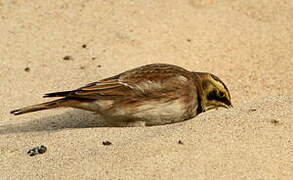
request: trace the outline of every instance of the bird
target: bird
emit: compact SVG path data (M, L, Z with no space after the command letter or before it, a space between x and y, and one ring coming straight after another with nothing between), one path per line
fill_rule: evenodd
M115 126L141 127L146 126L161 125L180 122L191 119L201 113L221 107L228 109L232 107L230 92L222 80L212 73L204 72L194 72L173 64L154 63L141 66L121 73L86 85L74 90L49 93L42 97L49 98L53 97L59 99L10 111L12 115L18 115L37 111L63 107L75 108L94 112L98 114L108 123Z

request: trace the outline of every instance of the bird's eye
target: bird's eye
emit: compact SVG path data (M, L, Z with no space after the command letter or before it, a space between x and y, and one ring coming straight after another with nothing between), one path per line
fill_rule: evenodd
M218 97L224 97L224 92L220 91L219 91L218 95L220 96Z
M213 100L218 99L218 95L216 94L218 94L216 90L211 90L213 91L209 92L207 97L209 100Z

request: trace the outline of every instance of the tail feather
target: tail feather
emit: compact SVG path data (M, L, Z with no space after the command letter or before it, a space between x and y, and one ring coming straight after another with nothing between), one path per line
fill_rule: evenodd
M43 97L45 98L48 97L65 97L70 95L73 91L63 91L61 92L57 92L45 94Z
M64 98L62 99L60 99L44 103L30 106L14 110L10 112L10 113L14 115L18 115L27 113L32 112L43 110L49 109L56 108L63 106L64 102L68 101Z

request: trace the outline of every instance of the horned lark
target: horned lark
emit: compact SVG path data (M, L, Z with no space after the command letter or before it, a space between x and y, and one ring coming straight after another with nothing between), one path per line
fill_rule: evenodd
M77 108L98 113L108 122L117 126L134 126L157 125L179 122L190 119L201 113L214 108L222 107L227 108L232 107L230 94L225 84L216 76L210 73L200 72L191 72L178 66L166 64L149 64L122 73L96 82L91 83L75 90L51 93L45 95L44 97L63 97L59 99L44 103L26 107L11 111L11 114L18 115L30 112L61 107L66 107Z

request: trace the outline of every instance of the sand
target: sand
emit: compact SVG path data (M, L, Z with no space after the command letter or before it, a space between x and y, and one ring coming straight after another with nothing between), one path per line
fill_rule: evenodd
M0 69L0 96L2 104L0 110L0 179L292 179L293 173L293 0L272 0L252 1L230 0L208 0L114 1L91 0L19 1L4 0L0 2ZM19 116L10 115L9 111L20 107L43 102L42 95L49 92L74 89L93 81L110 76L140 65L158 62L176 64L190 70L211 72L219 76L227 85L231 92L234 108L228 110L222 109L206 112L188 121L169 125L138 128L126 128L108 127L96 116L91 113L79 110L65 109L46 111ZM27 153L29 149L43 144L48 148L46 153L30 157ZM109 141L112 145L103 145L103 141Z

